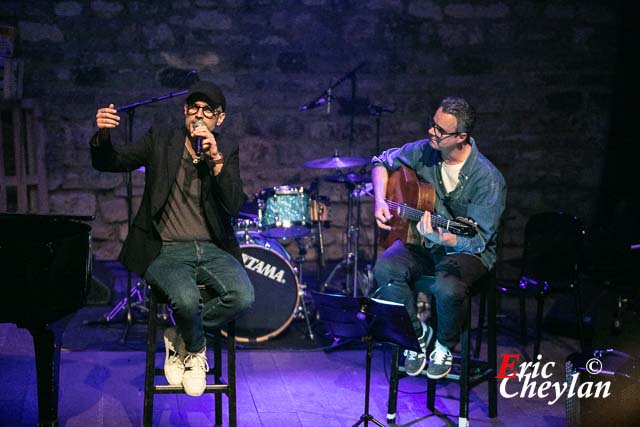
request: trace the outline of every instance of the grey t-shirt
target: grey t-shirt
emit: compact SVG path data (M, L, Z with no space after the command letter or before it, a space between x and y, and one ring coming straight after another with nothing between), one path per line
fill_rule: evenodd
M203 211L200 202L201 182L198 178L196 167L193 163L191 156L185 146L181 159L176 178L172 186L169 197L157 227L164 242L189 241L210 241L211 237L206 225Z

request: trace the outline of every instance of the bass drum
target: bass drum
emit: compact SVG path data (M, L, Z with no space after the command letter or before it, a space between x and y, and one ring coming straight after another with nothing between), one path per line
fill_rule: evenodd
M250 239L247 239L245 232L238 232L237 236L239 240L243 263L255 290L255 302L251 308L236 320L236 342L263 342L277 336L289 326L293 319L299 303L299 285L296 273L290 262L290 256L282 245L276 240L265 238L257 232L249 232Z

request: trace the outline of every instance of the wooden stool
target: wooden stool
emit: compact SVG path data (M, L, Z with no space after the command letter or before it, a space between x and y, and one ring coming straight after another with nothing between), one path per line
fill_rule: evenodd
M496 369L497 357L496 334L496 303L495 272L492 270L474 284L472 297L467 299L466 316L460 336L461 350L459 355L455 355L452 370L445 378L459 384L460 392L459 426L468 426L468 419L469 393L472 388L481 383L486 381L488 385L489 417L493 418L497 416L497 388ZM404 368L399 366L400 356L400 350L399 346L393 346L391 365L391 376L389 390L387 422L393 423L396 417L398 386L399 380L405 377ZM471 309L473 296L480 297L480 309L476 345L473 359L471 353ZM484 323L485 303L487 308L488 339L486 360L478 360L481 333ZM435 408L436 380L427 379L427 408L433 412ZM423 276L416 284L416 290L428 293L429 283L435 279L431 276ZM437 322L435 308L432 312L433 319ZM421 375L426 376L426 368Z
M236 403L236 391L235 370L236 366L235 353L235 321L228 323L226 327L227 353L227 383L222 380L222 351L221 344L222 336L220 328L214 331L214 342L213 346L214 360L213 368L208 371L207 375L213 376L213 384L207 383L204 393L215 393L215 426L222 426L222 393L227 394L228 402L228 416L229 426L235 427L237 422ZM164 378L164 368L156 368L157 313L159 304L165 304L169 302L161 299L156 292L150 289L149 294L149 301L148 340L146 354L145 383L144 400L143 426L152 426L153 410L153 403L155 394L180 394L185 393L183 387L156 383L156 377ZM199 287L205 301L208 296L203 287Z

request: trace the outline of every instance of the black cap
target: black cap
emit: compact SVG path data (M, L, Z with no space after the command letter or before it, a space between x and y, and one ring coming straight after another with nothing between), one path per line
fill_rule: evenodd
M213 108L221 106L224 112L226 109L226 99L221 89L216 84L205 81L199 81L190 87L189 94L186 101L188 105L198 101L205 101Z

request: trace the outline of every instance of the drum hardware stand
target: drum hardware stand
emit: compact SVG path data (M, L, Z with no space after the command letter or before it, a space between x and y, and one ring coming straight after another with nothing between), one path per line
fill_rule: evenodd
M302 267L305 260L304 254L306 256L307 251L302 242L302 238L295 238L297 244L299 256L295 260L297 267L298 281L300 286L299 295L301 306L297 307L297 311L302 311L302 314L304 317L307 325L309 338L313 341L315 337L310 322L308 309L304 298L305 294L306 285L303 281Z
M310 188L311 192L310 196L311 198L315 197L316 199L318 209L317 216L317 225L318 241L317 239L318 247L318 267L316 275L316 281L319 282L323 274L326 267L326 263L324 255L324 244L322 219L325 212L325 207L322 203L318 189L318 180L316 177L313 181Z
M128 298L126 297L120 300L109 312L105 314L97 321L91 321L85 320L84 325L101 324L113 322L120 313L131 308L137 308L142 312L148 314L149 310L146 306L148 302L147 285L141 281L139 281L132 287ZM175 323L171 312L167 305L163 304L164 308L158 310L157 317L158 321Z
M347 211L347 242L346 257L336 265L328 277L324 285L325 289L328 287L334 275L344 266L346 269L345 291L349 291L350 283L353 291L353 297L357 299L358 279L358 264L359 226L361 217L360 214L360 192L362 184L358 183L354 185L347 182L345 184L349 192ZM352 339L334 336L333 343L323 351L327 353L336 349L342 345L352 341ZM356 220L354 225L353 218L354 204L356 212Z
M318 245L319 249L318 254L318 273L317 278L319 279L324 271L326 264L324 254L323 228L322 222L323 221L319 219L317 222L318 236ZM318 201L319 209L319 218L321 218L324 213L324 208Z
M358 284L359 244L359 226L361 219L360 199L359 195L362 185L359 183L355 184L355 188L349 183L345 183L349 191L347 211L347 225L346 229L347 239L346 257L336 265L327 278L324 284L324 289L328 288L334 276L341 268L346 267L345 291L349 292L351 289L353 293L353 297L357 297ZM354 212L355 207L356 221L353 220Z
M131 307L135 306L139 308L144 312L148 312L148 309L144 306L145 296L145 290L143 284L139 281L132 288L128 298L126 297L124 298L114 306L110 312L104 315L104 321L109 322L113 321L120 312L127 310ZM138 300L135 302L131 302L134 298Z

